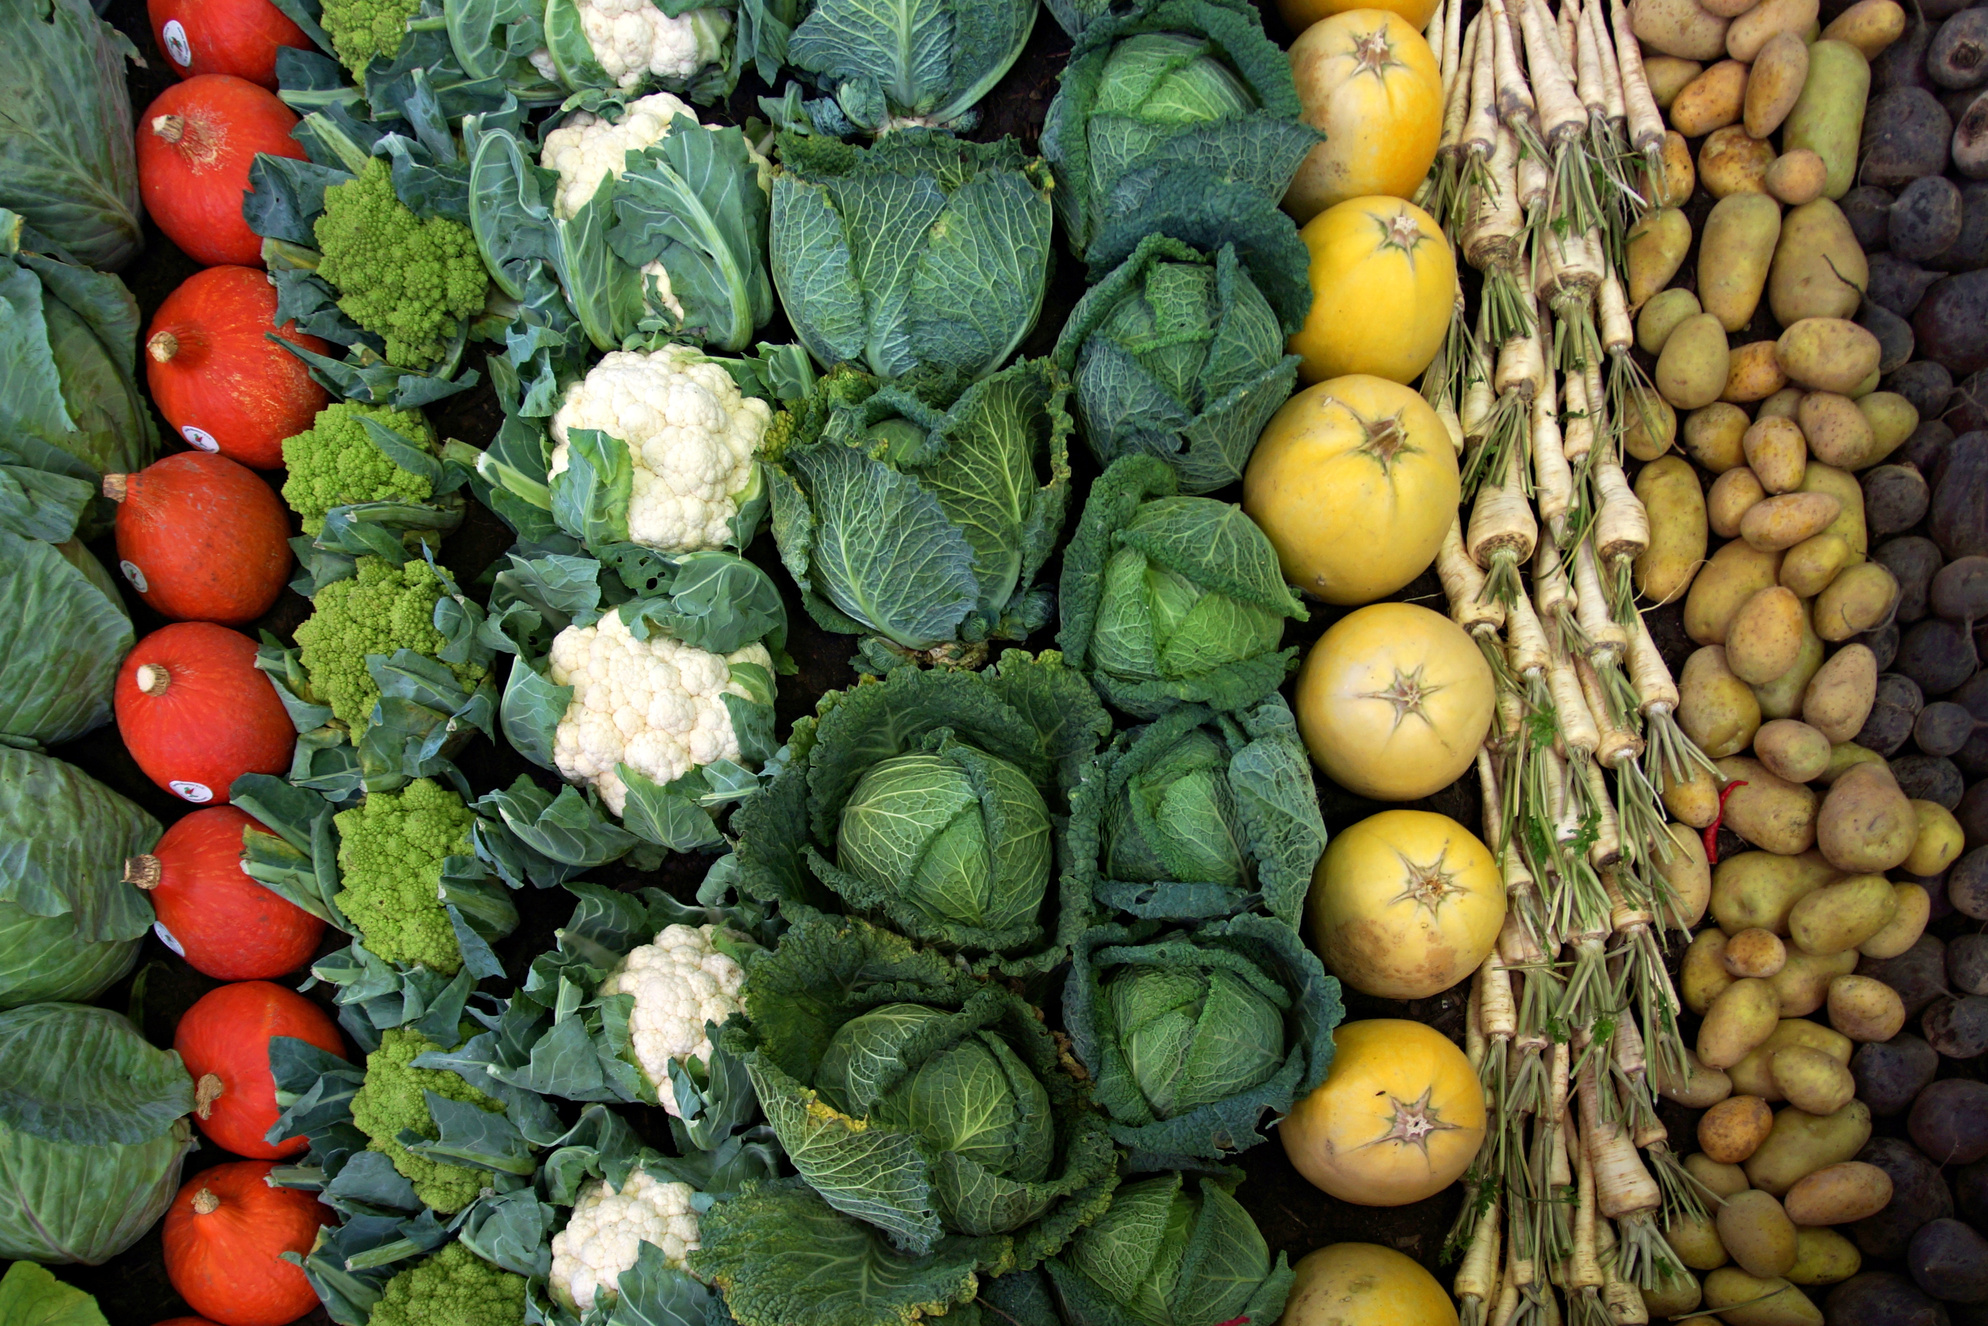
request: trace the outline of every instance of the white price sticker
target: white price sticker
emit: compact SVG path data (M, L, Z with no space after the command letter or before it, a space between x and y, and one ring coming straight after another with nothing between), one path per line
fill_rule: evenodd
M181 426L180 430L187 443L205 452L219 452L218 442L212 435L204 430L190 424Z
M149 590L148 582L142 569L130 560L120 560L120 569L127 580L141 595Z
M169 780L168 788L186 801L197 803L207 803L213 799L213 792L206 784L190 780Z
M179 20L174 19L169 21L163 26L162 35L167 54L174 63L183 68L190 67L193 57L189 41L184 28Z
M166 927L163 922L155 922L153 929L160 940L165 945L178 956L184 957L184 949L182 944Z

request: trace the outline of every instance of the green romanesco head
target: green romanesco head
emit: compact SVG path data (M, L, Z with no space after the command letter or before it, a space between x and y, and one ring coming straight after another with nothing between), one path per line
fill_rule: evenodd
M475 817L457 794L428 779L415 779L399 792L371 792L358 808L341 811L333 818L340 836L338 855L343 887L334 900L358 928L368 949L391 962L423 965L450 976L460 969L463 957L451 921L437 894L444 862L448 856L473 853L469 830Z
M314 536L322 531L325 513L335 507L373 501L425 501L433 492L431 480L397 466L373 441L362 420L369 417L432 454L436 435L421 412L355 402L335 402L318 413L311 428L283 441L283 456L288 475L281 495L302 518L303 531Z
M445 590L439 575L426 561L412 557L399 568L380 558L359 557L354 576L323 587L314 598L314 614L296 629L295 636L314 693L347 727L360 728L367 722L381 694L366 666L367 655L390 656L401 647L434 657L446 642L433 623L435 606ZM473 688L488 672L481 663L448 664L464 688Z
M391 60L398 52L407 31L408 23L419 11L421 0L323 0L322 23L331 39L338 58L363 85L365 69L375 56L383 56Z
M524 1319L526 1279L480 1259L459 1242L452 1242L434 1255L396 1274L386 1285L382 1297L372 1308L368 1326L515 1326Z
M440 1132L429 1111L424 1092L430 1092L449 1100L471 1104L492 1113L503 1112L501 1103L483 1094L454 1072L413 1067L412 1060L439 1047L415 1031L397 1027L383 1031L381 1047L367 1056L365 1082L352 1098L351 1111L355 1125L370 1138L369 1148L386 1155L400 1174L410 1180L422 1202L438 1212L451 1215L473 1201L490 1177L484 1171L435 1161L412 1153L396 1139L402 1131L410 1131L433 1140Z
M387 161L374 156L354 179L328 188L314 231L322 256L317 273L339 291L338 307L363 328L384 338L386 360L397 366L421 370L440 360L461 323L483 307L490 279L470 228L440 215L421 219L395 196Z

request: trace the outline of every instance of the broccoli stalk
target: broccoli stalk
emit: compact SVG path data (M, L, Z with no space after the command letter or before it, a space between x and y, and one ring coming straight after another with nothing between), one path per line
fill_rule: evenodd
M475 817L457 794L428 779L415 779L399 792L370 792L359 808L339 812L334 819L340 838L338 855L343 887L334 900L360 931L367 948L384 959L403 964L422 964L447 976L461 969L463 955L449 916L438 896L444 861L451 855L468 856L473 852L469 831Z
M382 1296L372 1309L368 1326L515 1326L524 1319L526 1279L480 1259L459 1242L451 1242L438 1253L396 1274L386 1285Z
M322 587L314 598L314 614L296 629L295 636L314 696L350 728L359 730L368 722L381 693L366 665L368 655L392 656L401 647L436 658L447 641L434 624L435 607L446 589L438 572L424 560L411 558L399 567L379 558L359 557L354 576ZM447 664L465 690L474 688L489 671L479 662Z
M323 529L325 513L339 506L378 501L422 502L432 496L433 484L428 478L399 467L371 438L362 420L369 417L432 454L436 440L432 429L420 412L354 402L335 402L317 414L312 427L283 441L283 456L288 475L281 494L301 518L305 533L316 537Z
M432 1140L440 1134L427 1106L425 1093L472 1105L491 1113L502 1113L503 1105L476 1089L454 1072L412 1067L415 1057L441 1048L411 1029L393 1028L383 1030L381 1047L367 1056L365 1082L352 1098L351 1111L354 1124L369 1138L369 1148L386 1156L401 1175L409 1180L423 1203L441 1214L453 1214L474 1201L490 1177L484 1171L437 1161L413 1153L397 1139L406 1130ZM510 1326L520 1319L515 1314L506 1320ZM409 1322L427 1320L419 1316L409 1316ZM464 1317L450 1320L482 1320Z

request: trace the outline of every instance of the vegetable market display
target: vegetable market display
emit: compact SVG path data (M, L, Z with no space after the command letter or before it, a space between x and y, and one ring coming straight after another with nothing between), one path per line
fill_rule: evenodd
M1988 24L1950 0L1392 0L1048 0L739 0L159 0L43 1L0 6L19 89L0 133L0 886L0 1321L191 1325L610 1326L994 1326L1544 1326L1716 1317L1736 1326L1975 1322L1988 1307L1988 801L1988 194Z

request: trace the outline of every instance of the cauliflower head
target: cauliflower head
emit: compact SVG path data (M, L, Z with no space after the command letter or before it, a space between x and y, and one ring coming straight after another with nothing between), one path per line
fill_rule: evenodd
M373 442L361 419L369 417L432 452L436 436L424 416L417 410L343 401L331 404L317 414L312 427L283 441L283 456L288 475L281 492L287 504L301 516L304 532L314 536L322 531L325 513L338 506L375 501L423 501L432 495L433 485L427 478L399 467Z
M421 219L395 196L387 161L373 156L355 178L324 190L324 212L313 225L322 257L317 273L339 291L338 307L364 329L383 338L388 363L420 370L440 360L462 323L483 308L490 278L470 228L439 215Z
M384 959L405 964L419 963L448 976L459 971L462 961L460 945L438 891L446 857L473 854L470 832L475 817L457 793L423 777L399 791L369 793L361 805L333 816L340 836L338 855L343 887L334 900L359 929L367 948Z
M668 1114L681 1117L669 1071L669 1061L709 1060L714 1050L706 1024L720 1025L741 1008L739 991L745 977L742 966L713 942L720 933L742 942L743 938L710 923L695 927L672 923L650 944L634 948L600 987L600 995L629 994L634 998L629 1027L632 1050L639 1066Z
M679 115L697 119L696 110L674 95L661 91L629 103L618 123L587 112L574 112L546 136L540 155L540 164L559 173L559 185L555 200L555 214L567 219L577 214L608 177L619 179L625 173L627 152L639 152L667 138L673 121Z
M367 1055L365 1081L351 1099L353 1122L369 1139L369 1148L385 1155L426 1205L443 1214L454 1214L475 1199L490 1177L485 1171L439 1162L413 1153L397 1140L401 1131L411 1131L431 1140L440 1136L423 1093L432 1092L445 1099L470 1104L491 1113L502 1113L503 1106L452 1072L414 1067L412 1060L439 1047L412 1029L392 1028L383 1031L381 1047Z
M698 1215L692 1203L695 1191L688 1183L660 1181L637 1168L619 1191L602 1179L580 1192L567 1226L552 1239L551 1293L567 1310L583 1315L599 1301L610 1303L617 1297L619 1276L636 1265L642 1243L659 1246L669 1265L688 1272L688 1253L700 1248Z
M582 26L595 59L620 89L630 89L651 78L680 88L692 80L706 67L723 59L723 46L732 29L731 11L721 8L694 9L672 18L651 0L579 0L578 8ZM544 78L557 82L560 76L549 51L542 48L529 55L532 65Z
M315 611L295 632L301 660L317 698L351 729L363 727L381 695L365 663L368 655L390 656L401 647L434 657L447 642L434 623L434 610L445 589L437 571L423 559L411 558L399 567L377 557L356 558L355 575L320 588L313 601ZM482 663L450 664L450 669L466 689L473 689L488 672Z
M460 1242L450 1242L434 1255L395 1274L372 1309L367 1326L515 1326L525 1318L526 1278L506 1271L474 1255Z
M419 12L421 0L323 0L321 20L340 62L363 84L365 69L375 57L383 56L391 60L398 52L407 31L408 22Z
M655 632L645 641L635 640L617 612L608 614L592 627L568 626L553 640L547 666L554 685L574 687L574 695L556 729L553 754L557 769L571 781L593 784L614 815L623 813L628 789L616 769L622 763L665 786L695 768L722 758L738 760L742 752L723 695L749 698L749 689L729 677L733 662L751 662L772 670L771 653L757 642L725 656L710 653Z
M728 371L690 346L667 345L652 352L613 351L570 388L550 423L554 444L549 472L554 479L570 466L568 438L572 429L597 429L627 445L634 462L627 516L630 541L665 553L679 553L720 548L728 541L742 500L760 481L757 455L773 414L766 401L744 396Z

